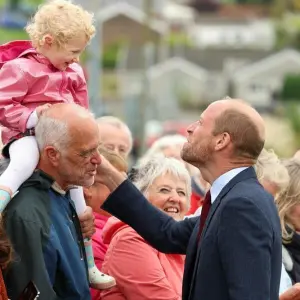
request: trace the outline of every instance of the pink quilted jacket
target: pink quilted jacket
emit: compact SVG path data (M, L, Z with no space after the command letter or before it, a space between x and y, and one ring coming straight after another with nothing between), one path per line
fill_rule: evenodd
M29 117L36 107L48 103L52 104L59 103L76 103L88 109L88 102L87 87L83 71L80 65L75 63L71 64L65 71L59 71L51 64L47 58L37 53L29 41L15 41L0 46L0 124L4 127L2 130L2 140L4 145L18 135L26 131L26 124Z

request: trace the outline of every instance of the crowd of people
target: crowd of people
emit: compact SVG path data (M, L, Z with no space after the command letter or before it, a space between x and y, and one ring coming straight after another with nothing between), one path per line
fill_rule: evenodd
M68 0L52 0L41 6L26 28L31 41L16 41L0 46L0 118L3 146L0 162L0 300L35 299L102 300L192 300L196 299L215 300L295 300L300 298L300 155L281 160L274 151L265 148L265 130L264 121L257 111L242 100L228 98L211 103L187 129L187 136L169 135L159 138L132 168L128 160L133 147L133 137L127 125L115 116L107 116L96 119L89 110L87 88L79 57L95 33L93 15Z

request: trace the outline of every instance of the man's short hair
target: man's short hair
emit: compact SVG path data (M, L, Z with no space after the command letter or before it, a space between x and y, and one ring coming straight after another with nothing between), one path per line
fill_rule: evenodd
M233 144L235 148L235 155L236 155L242 158L248 158L256 160L261 152L264 146L264 139L260 135L259 131L255 123L245 114L237 110L233 109L227 109L215 120L215 124L213 132L213 135L217 135L226 132L230 135Z
M70 139L69 134L69 130L68 125L65 121L48 116L44 113L40 118L38 123L35 129L35 136L37 141L38 147L40 151L45 147L49 145L56 147L60 151L66 150Z

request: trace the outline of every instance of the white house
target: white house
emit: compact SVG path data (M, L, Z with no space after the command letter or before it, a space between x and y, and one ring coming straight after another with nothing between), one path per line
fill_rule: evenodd
M274 25L270 19L252 18L239 18L221 17L217 15L204 16L197 17L196 24L189 26L188 33L189 37L197 47L202 49L209 48L254 49L262 49L269 50L273 48L276 39Z
M285 76L289 74L300 74L300 54L298 51L291 49L286 49L281 51L255 62L255 63L247 65L237 70L233 74L231 78L232 86L235 97L246 99L254 105L258 107L267 107L271 105L275 94L281 91Z

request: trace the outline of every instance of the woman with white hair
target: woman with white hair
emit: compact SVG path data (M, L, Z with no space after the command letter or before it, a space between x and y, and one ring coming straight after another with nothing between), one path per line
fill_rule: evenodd
M180 155L182 147L187 140L184 136L177 134L173 134L175 135L167 135L163 136L155 141L142 158L141 160L147 159L145 160L147 160L155 155L162 153L167 157L173 157L177 159L182 160L181 155Z
M181 155L181 150L183 146L187 141L186 137L179 134L175 134L173 135L167 135L163 136L154 142L145 154L140 160L140 164L143 160L147 160L151 157L158 154L162 154L167 157L173 157L183 162ZM190 208L186 215L193 215L197 210L201 209L202 204L206 191L207 191L208 183L204 181L199 170L193 166L189 164L184 162L185 165L190 174L191 178L191 184L192 190L190 202Z
M103 232L103 241L109 245L103 264L102 270L114 276L117 282L117 286L109 290L101 291L101 299L106 300L119 300L123 299L132 300L163 299L168 300L181 300L183 270L185 256L176 254L165 254L158 251L150 245L132 228L114 217L108 220ZM190 176L183 163L178 160L173 158L168 158L161 155L151 157L140 164L138 171L135 177L134 182L138 189L142 191L151 204L174 219L179 221L183 219L188 209L189 199L191 191L191 187Z

